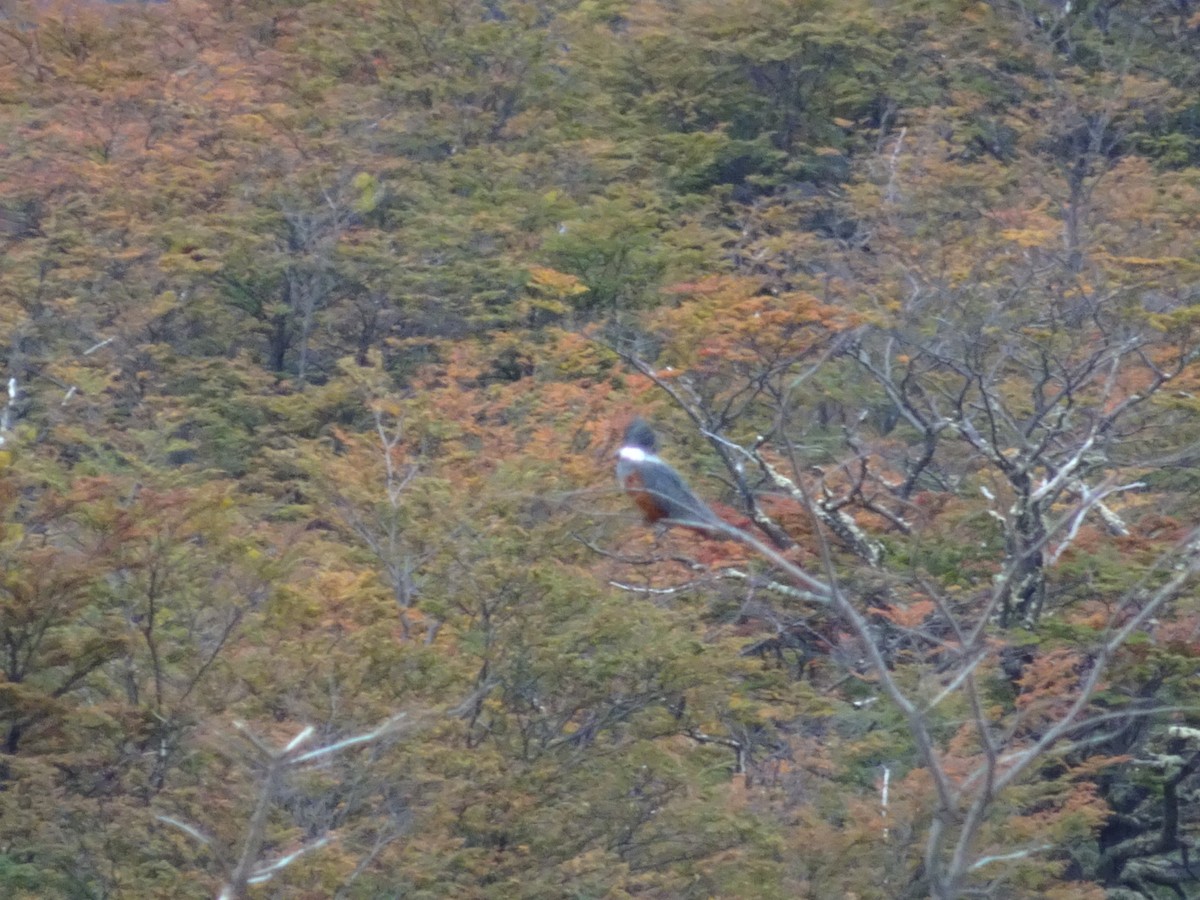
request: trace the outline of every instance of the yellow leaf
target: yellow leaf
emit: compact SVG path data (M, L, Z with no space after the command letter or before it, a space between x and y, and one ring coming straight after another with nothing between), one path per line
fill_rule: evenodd
M546 267L531 267L529 271L531 281L530 286L535 292L554 297L567 297L586 292L588 288L575 276Z
M1054 240L1054 235L1046 230L1030 228L1031 229L1008 229L1001 231L1001 235L1004 239L1013 241L1022 247L1035 247L1044 245Z

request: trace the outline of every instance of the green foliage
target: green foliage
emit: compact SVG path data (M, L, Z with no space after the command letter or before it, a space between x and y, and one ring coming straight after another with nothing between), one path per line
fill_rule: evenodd
M558 897L1094 896L1101 889L1152 892L1156 877L1194 891L1158 835L1189 832L1194 772L1172 784L1194 723L1197 611L1190 584L1172 588L1191 529L1196 398L1197 20L1184 4L898 2L466 0L117 4L6 4L0 46L0 386L0 520L0 895L19 897L212 897L229 879L261 796L263 862L304 850L262 890L291 896ZM637 528L611 486L610 459L632 410L654 418L670 456L701 494L775 526L758 530L805 572L839 584L866 626L795 593L780 567L736 544ZM283 746L309 724L326 746L400 714L411 724L263 787L263 747ZM980 787L1028 751L1034 763L993 793ZM1169 587L1171 597L1115 647L1105 645ZM939 796L939 766L958 800Z

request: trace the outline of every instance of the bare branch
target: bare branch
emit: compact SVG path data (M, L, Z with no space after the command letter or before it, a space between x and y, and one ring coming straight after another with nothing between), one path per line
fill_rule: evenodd
M312 852L325 846L331 842L332 838L327 835L305 845L293 852L280 858L265 866L257 868L249 879L247 884L258 884L267 882L277 873L303 855Z
M213 839L192 826L170 816L160 814L156 816L157 820L177 828L181 830L199 842L207 846L213 846Z
M992 855L983 857L976 861L970 866L968 871L975 871L986 866L997 862L1010 861L1025 858L1033 854L1053 849L1053 844L1045 844L1003 854Z
M327 756L355 746L373 741L398 730L400 723L406 719L406 714L402 713L390 719L371 731L350 737L337 742L294 757L289 761L297 765Z

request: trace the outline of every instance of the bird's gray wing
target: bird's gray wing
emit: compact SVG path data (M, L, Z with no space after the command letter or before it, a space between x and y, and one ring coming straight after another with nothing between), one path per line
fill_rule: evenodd
M724 524L722 520L698 497L693 493L679 474L672 468L661 460L647 461L642 474L643 482L646 490L662 503L670 518L681 523Z

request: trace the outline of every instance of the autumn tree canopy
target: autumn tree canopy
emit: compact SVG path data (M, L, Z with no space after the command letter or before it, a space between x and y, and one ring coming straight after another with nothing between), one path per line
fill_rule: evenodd
M1200 772L1200 541L1193 499L1200 448L1200 10L1194 2L663 0L169 0L159 3L11 0L0 8L0 895L18 898L175 897L1087 897L1129 900L1195 896ZM666 456L729 526L721 537L646 526L611 477L622 430L638 414L655 424Z

